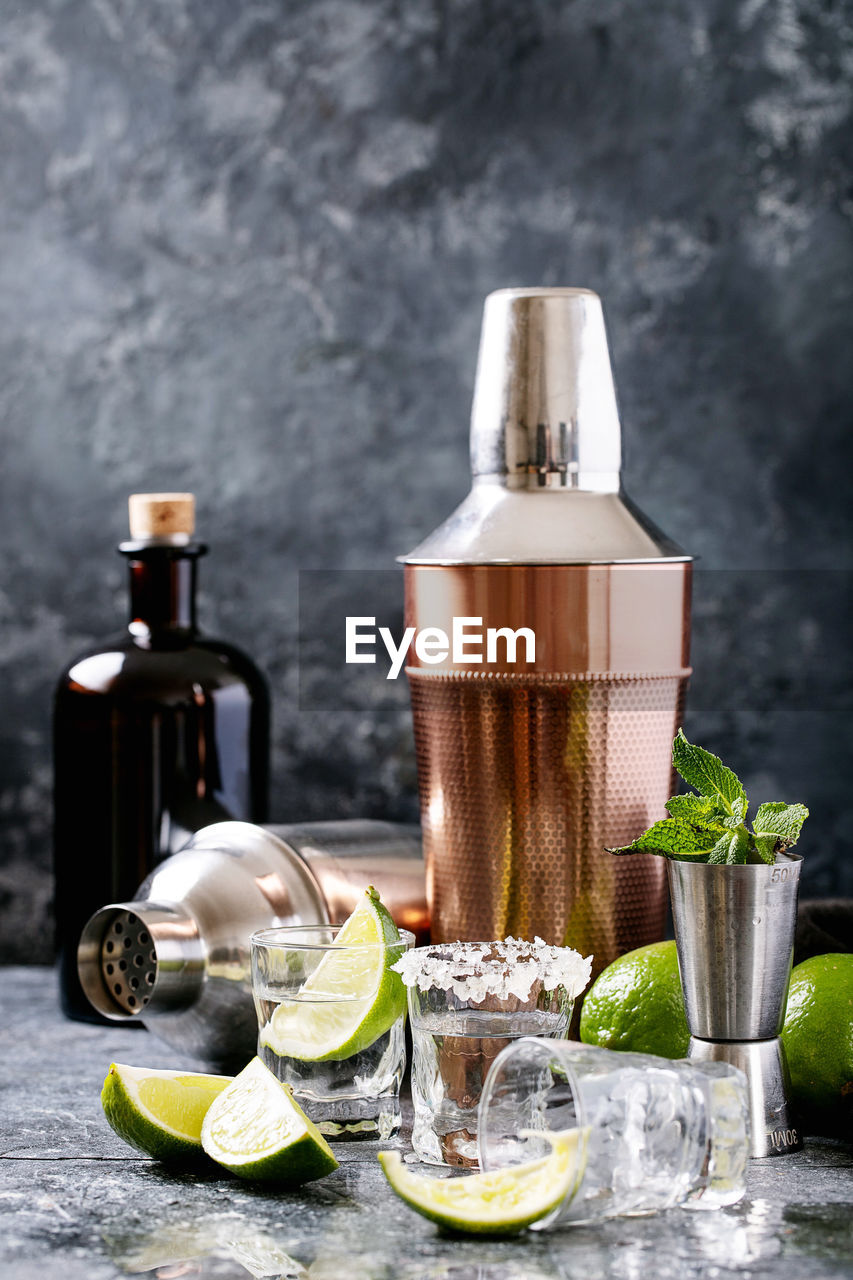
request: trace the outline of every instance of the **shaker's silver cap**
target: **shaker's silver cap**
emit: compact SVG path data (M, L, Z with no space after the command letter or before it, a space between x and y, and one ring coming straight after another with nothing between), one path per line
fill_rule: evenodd
M486 297L471 421L472 490L458 508L402 561L408 564L433 565L474 564L603 564L690 559L628 500L620 488L621 432L601 300L591 289L565 288L504 288Z
M486 297L471 422L471 458L474 477L503 476L511 488L568 488L599 492L618 492L621 457L620 426L601 301L597 294L584 288L521 288L500 290Z

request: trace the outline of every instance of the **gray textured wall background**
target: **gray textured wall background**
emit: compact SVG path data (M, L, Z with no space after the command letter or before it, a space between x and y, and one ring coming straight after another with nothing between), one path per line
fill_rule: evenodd
M124 532L126 493L147 488L193 488L213 554L203 571L207 628L249 646L271 677L276 701L276 817L414 813L414 772L406 703L373 714L298 711L295 596L298 568L386 567L446 514L467 489L467 420L483 294L504 284L586 284L604 295L626 430L628 491L653 518L703 560L697 599L696 668L688 730L729 759L760 798L804 799L812 806L805 886L810 893L851 891L849 619L853 168L850 153L853 12L834 0L573 0L304 1L218 0L0 0L0 430L2 434L0 530L0 956L36 959L48 955L51 683L69 657L124 618L123 567L111 548Z

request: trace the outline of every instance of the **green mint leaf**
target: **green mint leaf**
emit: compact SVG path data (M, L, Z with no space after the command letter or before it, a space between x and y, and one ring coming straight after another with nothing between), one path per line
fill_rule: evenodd
M720 839L720 828L697 826L681 819L669 818L657 822L630 845L619 848L611 848L606 851L615 854L645 852L678 859L704 861Z
M745 794L743 797L732 802L732 819L736 820L740 822L744 822L747 814L748 806Z
M720 865L724 865L728 864L731 841L731 833L727 833L721 837L710 853L707 860L709 864Z
M699 824L722 820L725 814L713 800L705 796L690 794L674 796L666 802L666 808L671 817Z
M754 835L753 840L754 844L761 861L767 864L775 863L777 837L771 834L769 835Z
M736 775L715 756L701 748L688 742L680 728L673 744L672 758L674 766L682 778L704 796L718 802L728 816L735 816L735 805L740 812L741 803L745 814L747 801L744 789Z
M735 832L726 832L719 840L709 855L708 864L739 865L746 863L749 850L749 844L748 835L744 828Z
M751 845L749 834L744 826L740 826L730 837L729 852L729 865L743 865L748 861Z
M765 861L773 861L765 856L763 849L767 847L769 837L774 838L773 853L783 851L791 847L797 842L804 822L809 815L808 809L802 804L789 805L779 802L761 804L756 814L753 826L757 847Z

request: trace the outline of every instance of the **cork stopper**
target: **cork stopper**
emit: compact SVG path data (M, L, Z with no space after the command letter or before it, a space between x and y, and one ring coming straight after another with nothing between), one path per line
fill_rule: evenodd
M186 543L192 535L195 527L194 497L193 493L142 493L129 495L129 522L131 538L140 541L162 541L174 543Z

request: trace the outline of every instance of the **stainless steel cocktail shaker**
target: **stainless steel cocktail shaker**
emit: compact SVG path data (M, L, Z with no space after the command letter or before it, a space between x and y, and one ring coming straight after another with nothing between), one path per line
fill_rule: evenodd
M78 969L83 990L95 1008L113 1022L136 1020L176 1048L221 1069L244 1064L255 1051L257 1027L252 997L249 938L255 930L279 925L341 922L350 914L368 883L374 884L399 927L409 928L424 942L428 929L420 838L417 827L375 821L359 820L269 827L234 821L214 824L196 833L185 848L161 863L143 883L133 901L105 905L85 925L78 950Z
M662 938L666 911L666 870L661 859L613 859L604 848L624 843L664 813L664 802L672 792L671 741L680 722L688 672L691 559L647 522L622 493L620 428L600 299L585 289L509 289L486 299L471 426L472 491L456 512L405 559L407 625L453 632L453 618L480 622L480 631L527 628L535 634L535 660L524 661L522 638L512 647L498 634L491 662L413 656L409 667L433 941L539 935L594 955L596 973L622 951Z

